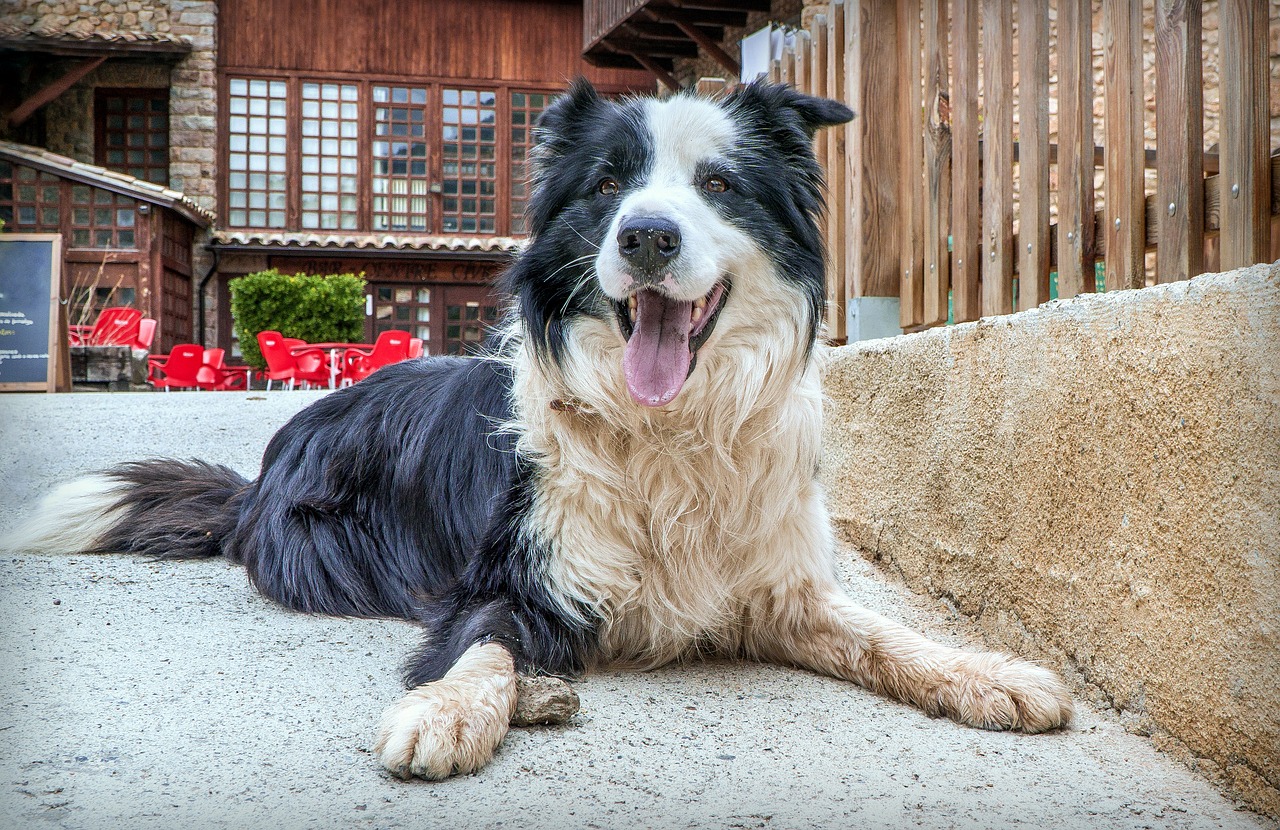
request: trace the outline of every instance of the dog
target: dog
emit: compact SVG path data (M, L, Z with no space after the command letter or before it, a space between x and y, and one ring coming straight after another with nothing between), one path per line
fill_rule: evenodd
M974 727L1040 732L1068 724L1073 702L1052 671L1007 655L942 646L851 602L836 580L831 526L818 479L823 401L820 373L826 269L820 233L824 182L811 148L816 130L851 120L849 108L778 85L752 83L716 100L688 94L611 101L578 80L539 119L528 244L503 276L512 305L486 355L404 361L314 403L287 422L268 444L257 481L204 462L157 459L128 463L65 485L46 499L27 549L135 553L162 558L225 557L244 566L257 591L290 608L320 614L414 620L425 628L425 640L404 667L408 692L382 715L374 754L396 776L435 779L476 771L489 761L510 726L520 674L574 678L601 664L650 668L693 656L721 656L773 662L831 675Z

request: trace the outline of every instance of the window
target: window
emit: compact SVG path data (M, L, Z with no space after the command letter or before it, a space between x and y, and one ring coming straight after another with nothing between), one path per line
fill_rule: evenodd
M39 172L32 168L12 165L0 160L0 219L4 220L9 229L31 232L61 232L61 180L51 174Z
M384 331L393 330L409 331L411 335L423 341L426 353L431 353L431 287L393 286L382 285L375 288L373 335L374 339Z
M496 185L497 175L496 152L496 94L491 91L445 89L442 93L442 184L444 197L442 201L442 230L446 232L481 233L494 233L496 229Z
M287 213L287 84L282 80L232 79L229 85L228 108L228 225L234 227L285 228Z
M428 146L426 134L428 91L422 88L375 86L373 90L375 139L372 144L373 172L372 226L374 230L426 232L430 229Z
M532 125L553 97L547 92L434 84L286 77L264 78L232 77L227 80L225 212L227 227L315 231L459 234L525 234L523 214L528 197L527 155L533 142Z
M98 164L165 187L169 185L169 98L167 89L100 89L95 93L96 160Z
M357 230L358 194L358 91L356 85L329 83L302 83L301 157L301 224L304 229Z
M529 178L531 172L528 165L528 154L534 143L533 128L542 112L553 98L545 93L511 92L511 173L510 196L511 230L513 234L528 233L524 215L528 200L530 183Z
M72 182L26 166L0 161L0 215L9 230L31 232L60 232L66 235L69 248L115 249L136 250L137 201L133 199L101 188Z

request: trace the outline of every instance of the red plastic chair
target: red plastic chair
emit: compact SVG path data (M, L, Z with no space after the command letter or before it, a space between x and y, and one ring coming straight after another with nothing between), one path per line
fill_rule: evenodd
M93 325L86 325L72 324L68 326L69 342L69 346L81 346L88 345L89 338L93 329Z
M93 329L88 338L88 345L98 346L119 345L131 346L139 340L142 313L136 309L128 307L112 307L103 310L95 322Z
M267 391L270 391L273 381L287 381L287 389L294 389L297 364L286 340L278 331L264 331L257 334L258 346L268 367L264 373L267 380Z
M304 388L310 388L312 384L318 384L326 386L336 385L331 366L331 357L329 351L317 346L309 347L303 340L295 340L291 349L296 365L295 379L304 383Z
M138 336L134 343L131 344L134 349L144 351L149 351L153 342L157 324L157 320L150 318L142 318L139 322Z
M424 346L422 338L411 338L409 342L409 350L408 357L411 359L422 357L424 350Z
M153 355L148 358L148 382L157 388L162 388L169 392L172 388L187 389L200 389L198 375L203 365L203 347L192 344L182 344L174 347L169 355Z
M204 350L202 365L197 372L197 382L200 389L210 391L246 391L248 387L252 369L240 366L230 367L223 365L225 350L218 347Z
M410 358L410 337L408 332L392 330L380 334L372 349L368 351L353 348L345 350L343 358L343 385L357 382L367 377L380 368Z

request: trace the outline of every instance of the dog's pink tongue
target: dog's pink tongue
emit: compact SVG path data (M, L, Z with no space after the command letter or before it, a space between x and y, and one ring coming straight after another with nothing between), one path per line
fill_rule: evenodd
M691 361L689 342L691 323L692 302L672 300L653 290L642 290L637 295L637 311L632 334L625 347L623 366L629 392L637 403L652 407L665 405L679 393L688 375Z

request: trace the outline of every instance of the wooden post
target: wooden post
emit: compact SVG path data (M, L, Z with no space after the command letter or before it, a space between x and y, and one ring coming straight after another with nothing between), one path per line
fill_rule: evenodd
M1220 88L1221 122L1220 186L1222 191L1221 269L1229 270L1269 260L1270 247L1269 106L1268 8L1265 0L1223 0L1220 6L1220 45L1221 65Z
M979 51L979 0L952 0L953 63L954 73L951 105L953 122L952 153L951 288L955 323L976 320L980 316L979 285L981 271L980 246L982 223L979 122L978 117Z
M1105 156L1105 214L1104 218L1105 286L1108 291L1142 287L1145 280L1145 246L1144 133L1143 117L1144 107L1142 54L1142 4L1125 0L1103 0L1103 13Z
M1006 314L1013 311L1012 281L1015 255L1012 249L1013 173L1012 140L1012 14L1008 0L982 0L982 40L984 96L982 214L982 315Z
M921 76L921 0L901 0L898 4L898 120L901 130L899 145L901 149L900 212L901 233L899 266L900 272L900 326L905 329L923 324L923 233L921 220L923 216L923 106Z
M1049 169L1048 120L1049 84L1048 11L1044 4L1021 1L1018 5L1019 25L1019 86L1018 90L1019 142L1020 224L1018 246L1019 309L1034 308L1049 299L1050 245L1049 238Z
M834 225L833 197L830 187L831 176L829 144L831 140L831 130L818 130L815 146L815 157L823 169L826 188L827 208L823 216L823 229L826 270L825 274L827 301L824 314L826 334L829 338L836 329L834 318L841 312L830 299L833 283L833 248L838 235L838 228ZM812 56L809 67L813 94L822 97L830 97L828 86L828 19L826 14L820 13L814 16L812 24Z
M780 67L780 83L794 86L796 81L796 65L795 54L798 46L798 42L794 42L790 45L784 45Z
M1091 3L1087 0L1062 0L1058 6L1059 82L1058 223L1057 256L1059 297L1066 298L1095 291L1093 240L1095 224L1093 202L1094 145L1092 132L1093 118L1093 79L1091 53Z
M849 264L852 278L847 297L898 297L899 218L898 213L900 159L899 128L896 118L899 96L897 72L897 17L894 0L846 0L846 39L852 46L846 57L846 97L857 116L850 125L848 150L849 170Z
M846 221L848 197L846 189L846 130L837 126L828 132L828 208L834 233L830 236L831 250L830 264L832 277L828 286L828 338L842 343L846 338L846 248L849 229ZM835 100L845 102L845 17L844 0L832 0L828 22L827 95Z
M793 83L798 90L811 95L809 71L809 55L811 48L811 37L809 32L801 30L796 35L796 41L793 58L794 62L794 72Z
M1163 211L1160 215L1157 252L1157 280L1162 283L1188 279L1203 272L1204 243L1203 152L1201 35L1201 0L1156 0L1155 40L1156 52L1157 203Z
M951 121L947 62L949 22L947 18L945 0L924 0L923 21L924 102L927 109L924 143L925 173L924 272L923 322L927 325L944 323L948 316L948 295L950 287L948 236L950 225L951 173Z

